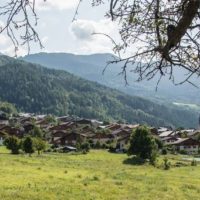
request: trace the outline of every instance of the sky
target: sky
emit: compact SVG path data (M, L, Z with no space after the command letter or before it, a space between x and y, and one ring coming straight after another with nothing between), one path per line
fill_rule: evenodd
M38 44L32 43L30 53L47 52L63 52L79 54L107 53L112 53L112 43L109 39L102 35L91 35L94 33L104 33L109 35L115 39L119 39L118 30L118 26L105 17L106 10L109 8L107 4L96 7L91 7L91 2L93 1L83 0L78 11L77 20L73 22L72 21L74 15L78 4L78 0L47 0L45 3L44 0L36 0L37 3L36 8L37 13L39 18L38 25L35 27L45 48L41 49ZM10 56L14 56L14 48L10 40L5 34L0 34L0 52L6 54ZM20 47L18 52L18 56L22 56L27 54L27 51L25 47ZM5 23L5 19L0 15L0 25ZM4 5L4 4L10 0L1 0L0 6Z

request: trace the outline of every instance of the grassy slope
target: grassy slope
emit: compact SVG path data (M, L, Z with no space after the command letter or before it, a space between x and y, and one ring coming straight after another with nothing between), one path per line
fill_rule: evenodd
M189 199L195 200L199 199L200 191L200 167L190 167L174 168L168 171L154 168L150 166L135 166L122 163L127 157L126 155L112 154L102 151L93 151L87 155L68 155L60 154L44 155L40 157L34 156L30 158L26 156L15 156L7 154L4 149L4 154L0 154L0 161L1 165L0 172L0 199L3 200L51 200L102 200L156 200L180 200Z

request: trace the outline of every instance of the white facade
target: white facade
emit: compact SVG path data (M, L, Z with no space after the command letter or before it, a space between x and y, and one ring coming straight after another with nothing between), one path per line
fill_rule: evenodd
M198 153L199 148L198 145L194 145L188 146L181 145L180 147L179 145L179 149L180 151L183 150L190 154L194 154Z
M0 145L3 145L4 139L4 138L0 136Z
M100 139L96 138L92 138L93 143L97 143L98 141L102 144L108 142L108 141L112 141L112 139L108 138L98 138Z

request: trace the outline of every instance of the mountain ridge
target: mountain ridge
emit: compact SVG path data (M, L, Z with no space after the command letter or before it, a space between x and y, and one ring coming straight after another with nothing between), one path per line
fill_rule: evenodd
M0 57L0 96L2 101L7 101L14 104L20 111L39 113L47 113L59 115L69 114L87 118L93 118L103 120L120 120L131 123L136 123L147 124L155 126L167 125L172 126L197 127L197 113L180 109L177 107L167 107L163 105L157 104L140 97L133 97L94 82L88 81L62 70L48 69L42 66L7 57Z
M158 86L158 92L156 89L157 81L158 77L149 81L136 82L137 76L133 73L127 73L127 77L129 85L125 86L125 82L122 76L117 75L121 72L122 65L118 64L115 64L108 66L103 76L102 73L107 63L107 61L112 60L112 54L99 54L83 55L79 55L64 53L38 53L36 54L32 54L24 57L20 59L30 62L40 64L46 67L56 69L61 69L88 80L95 81L101 84L117 89L130 95L135 96L135 95L151 99L151 100L164 103L171 103L175 102L184 103L195 104L200 105L200 90L191 85L186 83L184 84L175 86L171 81L167 79L170 77L163 77L163 78ZM177 80L182 80L186 72L178 70L173 71ZM195 84L199 85L199 79L193 78Z

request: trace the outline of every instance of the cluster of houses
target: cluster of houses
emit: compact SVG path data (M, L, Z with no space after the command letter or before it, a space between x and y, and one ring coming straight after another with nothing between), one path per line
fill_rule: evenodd
M37 115L26 113L19 113L18 116L12 117L8 119L0 119L0 145L2 145L4 140L7 135L14 136L21 138L27 135L35 126L40 127L43 132L44 132L45 138L50 144L57 146L70 146L75 147L77 143L89 142L94 144L98 143L101 145L105 144L109 144L115 141L119 145L118 149L123 149L128 143L131 134L133 129L137 128L140 125L121 124L115 123L106 125L99 121L95 120L85 119L74 117L65 116L61 117L54 117L46 115Z
M176 151L183 152L190 154L198 154L200 145L199 141L200 139L200 130L190 129L177 130L173 130L170 128L169 128L162 127L157 130L157 134L161 141L167 146L173 146Z
M116 143L119 151L125 149L129 142L130 136L134 129L140 126L139 124L131 125L133 124L122 124L116 123L106 124L106 125L99 121L95 120L85 119L74 117L67 116L59 117L54 117L46 115L37 115L25 113L21 113L16 116L9 119L5 119L0 117L0 145L2 145L6 135L14 135L20 138L24 137L27 134L36 126L40 127L44 134L45 139L51 144L57 146L68 146L75 147L78 143L89 142L94 145L98 143L99 145L107 144ZM160 139L164 144L169 146L173 146L175 150L184 151L190 154L197 154L200 146L198 139L200 131L192 129L188 130L173 130L170 128L161 127L159 128L150 128L152 135Z

